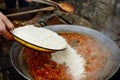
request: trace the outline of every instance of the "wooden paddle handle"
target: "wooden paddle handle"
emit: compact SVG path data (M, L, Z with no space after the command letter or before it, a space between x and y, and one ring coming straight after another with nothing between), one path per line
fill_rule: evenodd
M57 8L53 7L47 7L45 8L44 8L32 10L21 12L19 12L11 14L5 15L8 17L16 16L25 14L38 12L41 11L53 11Z

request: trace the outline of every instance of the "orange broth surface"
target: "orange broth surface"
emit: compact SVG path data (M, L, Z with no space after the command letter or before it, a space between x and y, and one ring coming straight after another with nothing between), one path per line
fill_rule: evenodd
M102 49L100 43L93 38L87 35L80 34L74 33L69 33L65 32L67 33L59 33L59 35L63 36L65 38L69 45L71 45L78 53L79 54L84 58L86 62L85 63L85 75L83 80L97 80L97 77L100 72L104 66L107 57L109 52L104 50L104 52ZM67 69L68 67L63 64L59 64L54 61L51 60L51 54L33 50L28 48L25 48L23 51L23 57L24 61L26 64L29 72L35 80L72 80L71 74L69 74L67 73Z

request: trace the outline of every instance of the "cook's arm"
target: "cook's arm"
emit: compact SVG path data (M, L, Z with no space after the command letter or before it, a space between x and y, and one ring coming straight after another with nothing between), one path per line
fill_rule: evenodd
M8 30L12 30L14 27L14 26L10 20L2 13L0 11L0 35L2 35L6 38L11 40L12 38L12 37L8 31Z

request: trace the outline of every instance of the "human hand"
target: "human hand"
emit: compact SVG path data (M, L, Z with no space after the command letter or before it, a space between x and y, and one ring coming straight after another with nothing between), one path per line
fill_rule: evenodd
M1 35L10 40L12 40L13 39L11 35L8 30L13 30L14 26L6 16L0 12L0 35Z

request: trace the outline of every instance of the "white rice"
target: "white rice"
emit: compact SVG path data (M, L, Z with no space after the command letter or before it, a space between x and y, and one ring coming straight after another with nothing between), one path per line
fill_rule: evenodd
M61 36L60 37L57 33L50 30L44 28L40 28L36 27L33 25L26 25L26 26L15 28L12 32L14 35L28 42L38 46L50 49L57 49L58 50L66 48L67 44L66 40Z
M71 47L68 45L66 50L60 51L53 53L52 54L52 58L50 58L54 61L55 61L60 64L64 64L69 67L68 69L68 73L72 74L73 78L73 80L79 80L83 78L85 70L84 68L85 62L84 58L79 54L75 51L77 50L75 50Z

